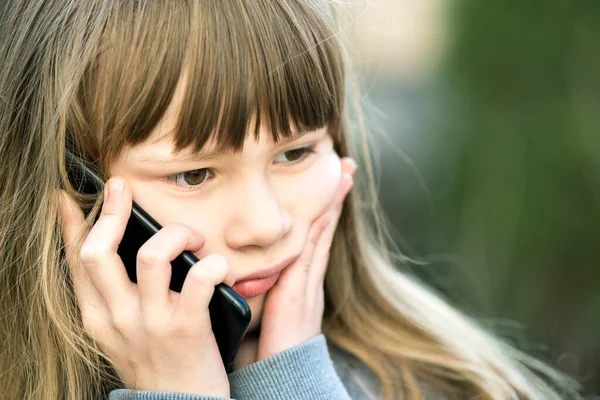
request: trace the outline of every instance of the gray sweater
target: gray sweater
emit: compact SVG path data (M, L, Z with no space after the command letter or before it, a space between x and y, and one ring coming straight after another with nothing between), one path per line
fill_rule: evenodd
M308 399L312 400L325 399L329 400L338 399L379 399L378 382L374 374L350 354L336 348L329 353L324 334L320 335L302 344L270 357L256 362L229 374L231 398L242 400L265 399ZM222 400L225 398L177 393L142 391L118 389L110 393L109 400Z

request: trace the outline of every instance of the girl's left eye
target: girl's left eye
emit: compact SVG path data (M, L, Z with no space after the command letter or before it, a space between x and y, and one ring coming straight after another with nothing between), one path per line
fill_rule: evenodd
M305 158L311 154L316 153L312 145L308 146L302 147L286 151L278 155L275 159L275 163L295 163L301 161Z

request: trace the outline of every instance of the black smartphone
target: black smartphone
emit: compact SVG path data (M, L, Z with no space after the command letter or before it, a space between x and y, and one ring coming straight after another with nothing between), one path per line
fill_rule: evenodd
M245 300L241 297L228 285L221 283L215 287L215 291L209 305L209 310L212 328L226 371L230 372L233 360L246 333L251 319L251 311ZM131 281L136 283L136 257L139 249L148 239L161 229L161 225L133 201L131 215L118 248L118 253L122 260ZM70 182L80 193L94 195L103 191L104 181L78 157L67 151L66 163ZM189 269L199 260L191 251L185 251L171 262L172 270L170 289L176 292L180 292ZM84 210L85 215L89 214L89 210Z

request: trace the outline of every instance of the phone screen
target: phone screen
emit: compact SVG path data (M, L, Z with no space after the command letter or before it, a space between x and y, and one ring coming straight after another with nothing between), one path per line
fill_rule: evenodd
M226 371L230 372L233 360L246 333L251 319L251 311L245 300L226 284L221 283L215 287L215 291L209 305L209 310L212 328ZM149 238L161 229L161 225L133 201L131 215L117 252L121 258L131 281L136 283L136 259L138 250ZM100 193L104 187L104 181L78 157L67 151L67 166L70 182L79 192L92 195ZM199 260L191 251L185 251L171 262L172 270L170 289L176 292L180 292L189 269Z

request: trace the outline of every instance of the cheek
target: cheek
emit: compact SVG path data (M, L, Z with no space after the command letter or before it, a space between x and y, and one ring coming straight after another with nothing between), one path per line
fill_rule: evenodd
M311 168L298 176L293 182L293 187L287 188L286 193L289 194L286 202L293 214L297 217L303 217L313 219L325 212L332 203L334 199L340 182L341 174L341 166L339 158L333 151L321 157Z
M155 182L148 182L129 180L132 191L134 201L157 221L160 225L164 226L168 224L177 223L193 228L204 235L207 239L216 237L220 227L216 215L220 215L221 211L218 202L200 202L196 199L176 199L159 189Z

